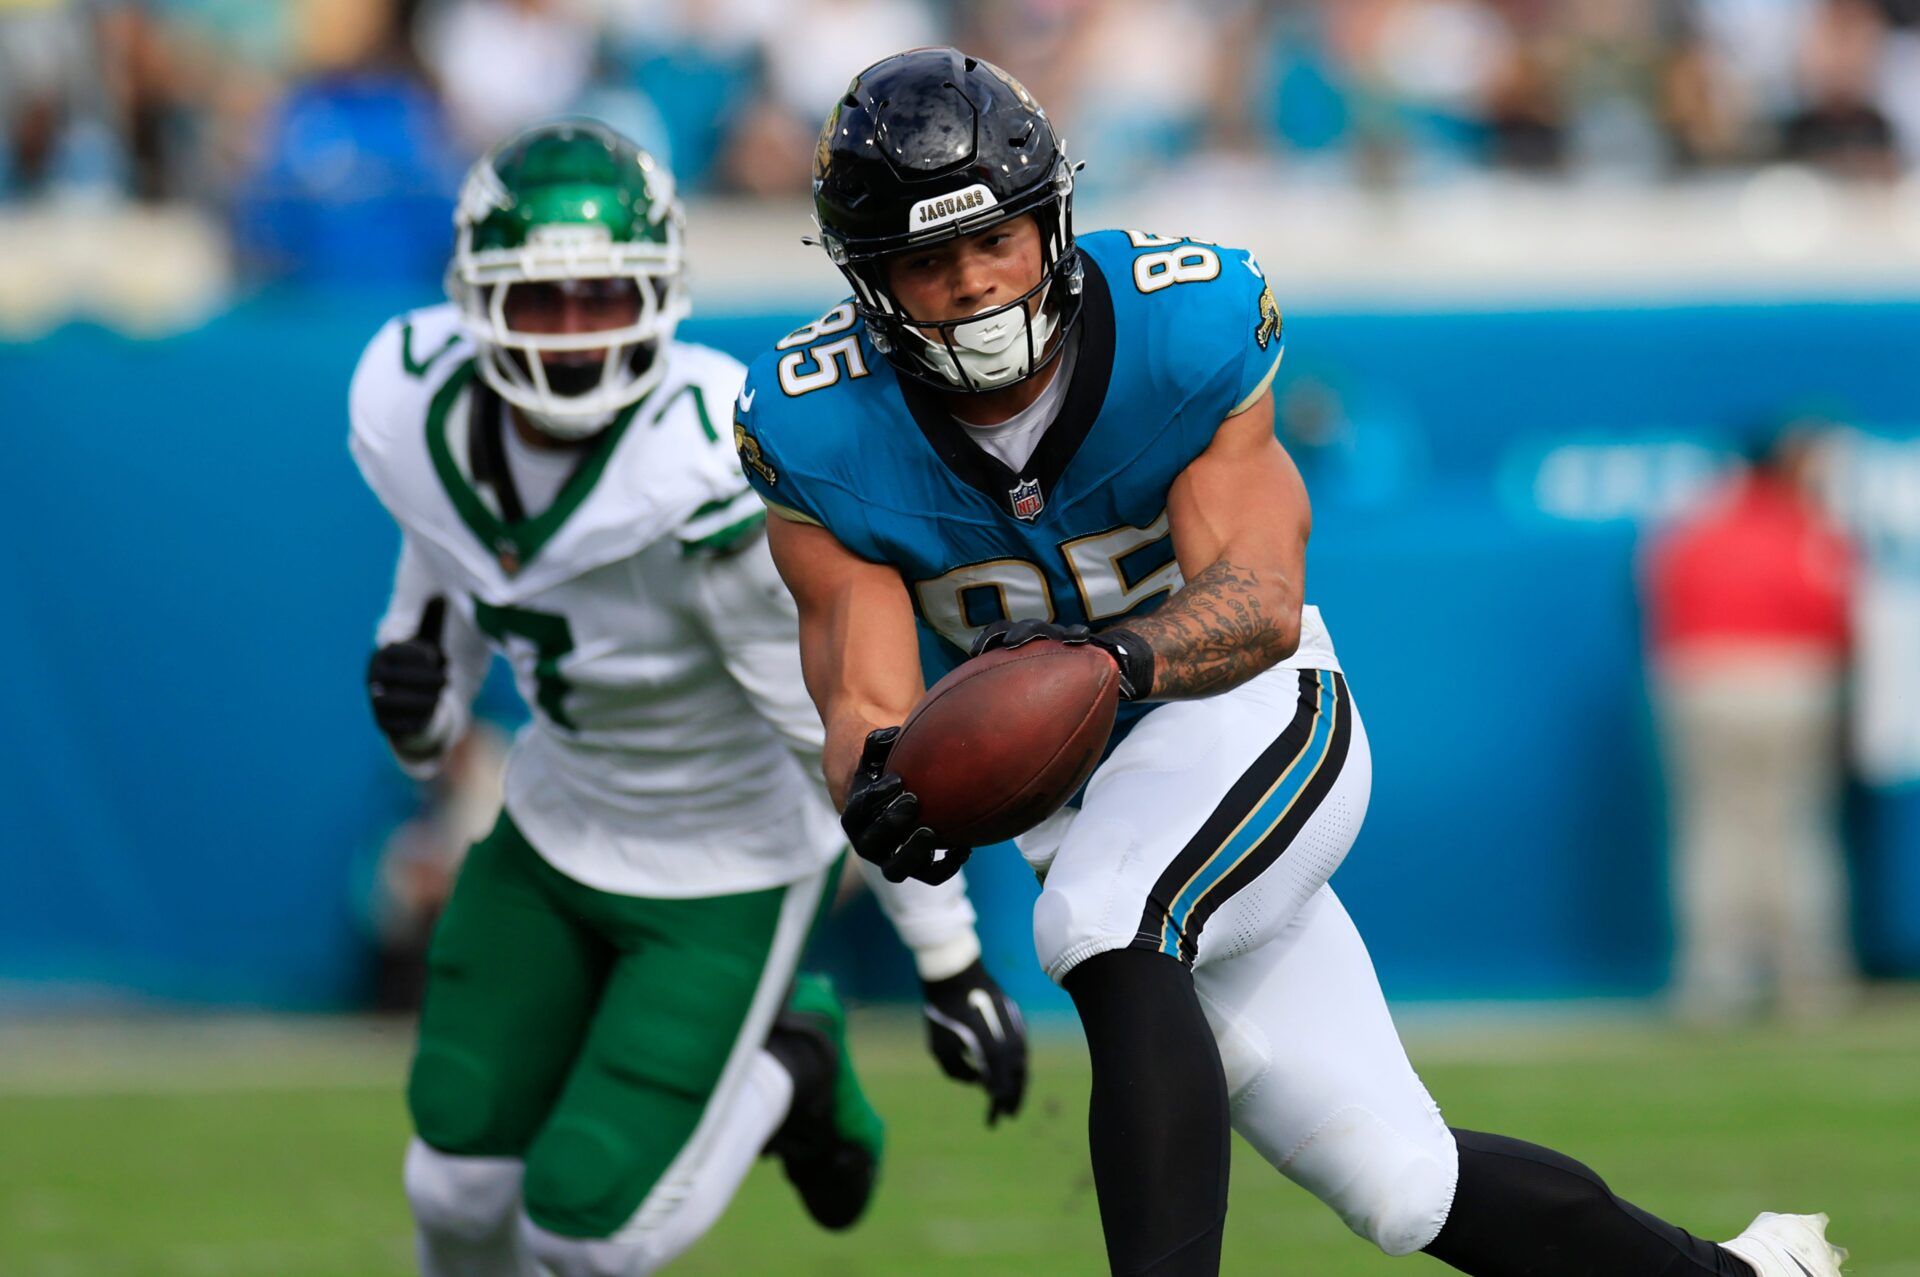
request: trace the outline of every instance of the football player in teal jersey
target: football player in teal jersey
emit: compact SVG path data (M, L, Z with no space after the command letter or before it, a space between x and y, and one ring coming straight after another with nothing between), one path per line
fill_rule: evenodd
M815 158L814 190L823 246L852 286L852 298L754 363L736 408L736 444L749 479L769 505L772 553L800 606L803 673L827 726L825 768L855 850L894 877L947 878L969 849L938 846L886 756L926 684L974 654L1044 638L1094 645L1114 659L1126 701L1112 748L1077 802L1017 840L1045 884L1033 916L1039 959L1077 1004L1093 1066L1090 1144L1111 1270L1129 1277L1218 1273L1231 1128L1388 1254L1423 1252L1486 1277L1835 1277L1823 1216L1766 1215L1722 1247L1621 1203L1589 1169L1546 1148L1448 1127L1405 1057L1360 937L1327 884L1362 824L1371 784L1367 736L1326 629L1301 588L1311 513L1302 480L1274 435L1271 385L1282 354L1281 316L1262 270L1244 251L1138 231L1073 232L1074 167L1039 104L1000 69L951 49L919 49L880 61L857 76L826 122Z

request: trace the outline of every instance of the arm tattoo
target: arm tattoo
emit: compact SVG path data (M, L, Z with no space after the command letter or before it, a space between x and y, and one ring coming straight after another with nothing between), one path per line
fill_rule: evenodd
M1276 585L1285 593L1287 583L1273 574L1264 586L1255 570L1222 560L1205 569L1155 612L1126 624L1152 648L1154 665L1151 699L1182 699L1213 695L1240 685L1290 656L1297 645L1297 625L1288 625L1274 596Z

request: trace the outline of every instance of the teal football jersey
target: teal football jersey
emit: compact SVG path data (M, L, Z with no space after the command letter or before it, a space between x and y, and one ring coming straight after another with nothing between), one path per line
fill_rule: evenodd
M789 336L753 363L736 410L736 440L748 479L777 514L821 525L854 554L898 567L917 611L924 676L930 684L959 663L982 628L999 619L1033 619L1106 627L1151 612L1182 584L1169 530L1166 499L1174 479L1208 446L1223 419L1259 400L1276 372L1283 350L1282 321L1266 279L1248 253L1197 241L1105 230L1077 237L1085 268L1074 381L1024 469L1017 472L973 442L936 393L896 375L847 302ZM1126 706L1123 727L1147 707Z

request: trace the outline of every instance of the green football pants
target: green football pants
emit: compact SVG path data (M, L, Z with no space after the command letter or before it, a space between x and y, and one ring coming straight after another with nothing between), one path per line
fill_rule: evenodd
M820 874L788 887L710 898L650 899L595 892L545 863L504 812L492 832L472 848L435 934L407 1103L422 1141L451 1155L522 1158L526 1210L541 1228L572 1237L607 1238L628 1222L685 1150L698 1144L709 1100L751 1062L787 990L819 898Z

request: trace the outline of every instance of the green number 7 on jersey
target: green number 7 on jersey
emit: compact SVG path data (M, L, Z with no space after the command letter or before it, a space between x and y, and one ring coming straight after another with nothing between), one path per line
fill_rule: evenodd
M504 647L509 634L524 639L534 644L536 659L537 706L554 724L569 730L578 730L566 711L564 699L572 687L558 669L558 662L575 649L569 622L562 616L508 606L495 606L475 598L475 621L480 630Z

